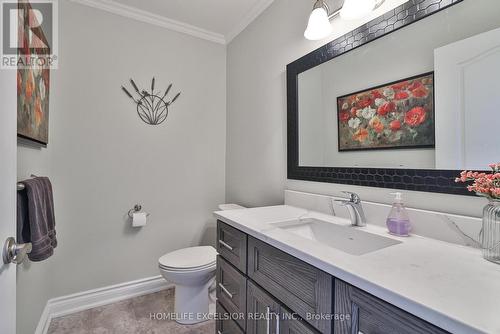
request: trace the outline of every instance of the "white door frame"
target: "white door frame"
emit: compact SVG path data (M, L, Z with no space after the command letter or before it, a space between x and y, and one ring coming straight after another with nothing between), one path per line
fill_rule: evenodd
M16 237L16 193L17 143L17 81L17 70L0 70L0 185L0 253L2 252L3 244L8 237ZM7 334L16 334L16 264L4 265L0 255L0 333Z

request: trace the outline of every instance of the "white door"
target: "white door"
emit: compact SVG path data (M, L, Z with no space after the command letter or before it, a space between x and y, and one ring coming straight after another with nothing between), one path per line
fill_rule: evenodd
M488 164L500 161L500 147L497 136L500 122L500 28L442 47L435 50L436 110L436 169L487 169Z
M16 74L16 70L0 70L0 187L0 253L2 253L5 240L9 237L16 237L16 164L17 155L16 122L17 95ZM4 265L0 254L0 333L5 334L15 334L16 330L16 264Z

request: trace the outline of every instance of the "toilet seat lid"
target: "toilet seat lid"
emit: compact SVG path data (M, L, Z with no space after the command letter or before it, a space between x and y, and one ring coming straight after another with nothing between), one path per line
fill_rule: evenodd
M214 263L216 260L217 253L214 247L210 246L199 246L195 247L191 247L177 250L166 254L159 258L159 265L162 267L171 268L186 269L195 268L206 267Z

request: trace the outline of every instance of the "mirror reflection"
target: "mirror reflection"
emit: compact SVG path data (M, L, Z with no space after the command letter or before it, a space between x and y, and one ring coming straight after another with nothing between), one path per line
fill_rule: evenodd
M467 12L459 4L299 74L298 80L299 130L299 165L319 167L369 167L425 169L484 169L493 158L499 156L500 149L496 143L495 134L500 125L497 115L500 102L500 34L498 17L500 2L485 1L485 6Z

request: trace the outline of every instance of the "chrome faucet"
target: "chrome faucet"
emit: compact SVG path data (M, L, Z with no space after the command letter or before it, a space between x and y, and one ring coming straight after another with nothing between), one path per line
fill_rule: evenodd
M362 227L366 226L366 219L362 205L360 197L356 193L345 191L341 192L349 196L349 200L335 200L335 202L347 208L349 212L352 226Z

